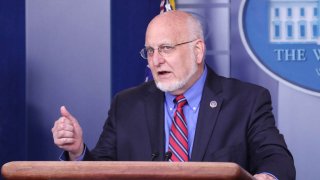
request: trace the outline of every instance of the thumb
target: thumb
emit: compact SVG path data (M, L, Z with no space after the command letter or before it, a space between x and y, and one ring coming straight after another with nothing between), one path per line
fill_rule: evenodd
M61 116L65 117L70 120L74 122L78 122L77 121L70 112L69 112L65 106L61 106L60 109Z

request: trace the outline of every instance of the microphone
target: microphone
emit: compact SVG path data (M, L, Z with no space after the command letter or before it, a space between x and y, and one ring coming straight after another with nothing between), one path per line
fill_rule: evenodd
M169 151L165 153L165 156L164 161L169 161L172 155L172 153L173 152Z
M155 154L154 152L151 156L153 157L151 157L151 161L155 161L155 160L159 155L159 153L157 151Z

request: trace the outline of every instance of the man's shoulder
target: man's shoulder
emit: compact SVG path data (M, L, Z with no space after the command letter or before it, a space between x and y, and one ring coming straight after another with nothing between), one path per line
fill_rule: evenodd
M239 79L233 78L222 78L224 82L224 85L225 89L235 90L252 91L263 91L267 89L259 85L253 83L247 82L244 81Z
M228 104L228 107L236 107L242 111L253 110L252 106L253 107L260 103L267 103L271 102L271 96L268 90L265 88L261 86L255 84L242 81L238 79L232 78L228 78L219 76L217 79L218 80L220 85L220 89L214 93L213 92L209 90L205 91L204 96L207 98L218 97L222 98L225 105Z
M268 95L269 91L266 88L259 85L248 82L243 81L239 79L234 78L230 78L216 75L215 74L211 80L216 82L214 83L208 83L214 88L218 88L212 86L219 86L219 90L226 96L231 97L238 96L242 96L251 97L258 94L265 93L267 92Z

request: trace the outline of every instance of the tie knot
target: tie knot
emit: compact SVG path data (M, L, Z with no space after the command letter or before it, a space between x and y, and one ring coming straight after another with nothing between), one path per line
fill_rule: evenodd
M177 105L177 108L182 108L187 102L186 98L182 95L178 95L174 100L174 101Z

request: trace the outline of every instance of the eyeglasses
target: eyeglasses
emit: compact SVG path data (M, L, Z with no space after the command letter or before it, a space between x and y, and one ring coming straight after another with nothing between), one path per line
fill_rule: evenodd
M189 41L172 45L165 44L161 45L157 48L158 52L161 56L166 57L172 53L178 45L179 46L185 44L190 43L198 39L194 39L194 40ZM155 51L155 49L151 47L144 47L140 52L141 57L145 59L147 59L153 56Z

